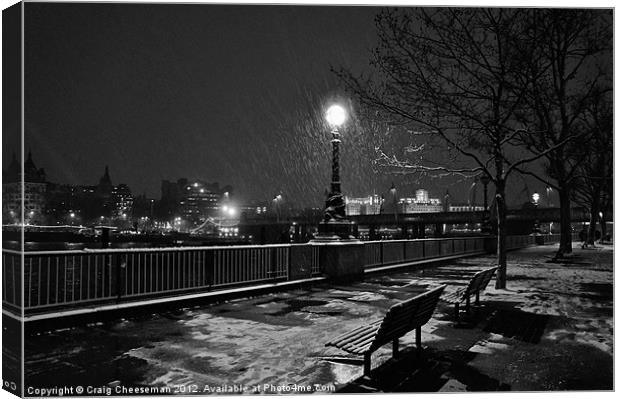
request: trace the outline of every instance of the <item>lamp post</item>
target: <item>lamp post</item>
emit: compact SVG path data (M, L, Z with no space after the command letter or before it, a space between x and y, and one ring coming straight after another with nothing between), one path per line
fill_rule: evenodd
M344 199L343 199L341 191L339 157L339 147L341 142L338 127L342 125L347 117L345 111L340 105L332 105L328 110L326 114L326 118L328 122L332 127L331 134L332 132L332 174L331 191L329 195L328 204L326 210L327 212L330 204L329 200L332 199L331 204L335 205L333 211L331 211L329 215L330 219L343 219L345 215Z
M282 196L281 194L277 194L272 201L274 205L274 211L276 215L276 222L279 223L280 221L280 203L282 200Z
M479 179L482 184L484 188L483 193L483 208L486 213L488 210L488 185L491 180L489 176L484 172ZM484 220L481 227L481 231L485 233L489 233L491 229L490 223L490 219L489 215L485 213Z
M341 142L339 128L346 121L346 111L339 105L333 105L326 111L326 119L331 127L332 141L332 180L325 207L323 219L319 226L319 240L332 240L347 239L351 238L351 223L346 219L345 206L345 202L341 192L340 171L339 159L340 155L339 147Z
M489 210L488 209L487 187L490 182L490 178L487 174L483 174L480 178L480 182L483 184L484 188L484 199L483 206L485 211Z

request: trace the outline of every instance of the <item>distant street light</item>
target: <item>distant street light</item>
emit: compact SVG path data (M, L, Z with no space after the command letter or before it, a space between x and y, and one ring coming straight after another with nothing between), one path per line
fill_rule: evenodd
M488 204L487 187L491 180L489 176L485 173L484 172L480 178L480 182L483 184L484 188L484 200L483 205L484 211L488 211Z
M537 206L539 202L540 196L538 193L533 193L532 198L534 205L536 205Z
M389 191L391 195L394 208L394 215L395 221L397 224L398 220L398 206L397 191L396 187L393 182L392 183L391 187Z
M272 201L273 201L274 205L274 210L276 213L276 220L278 224L280 220L280 204L283 198L281 194L277 194L279 195L276 195Z

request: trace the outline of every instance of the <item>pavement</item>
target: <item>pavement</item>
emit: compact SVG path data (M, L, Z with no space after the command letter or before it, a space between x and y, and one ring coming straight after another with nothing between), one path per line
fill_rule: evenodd
M410 271L366 276L365 281L339 285L328 284L208 305L34 334L26 338L25 387L47 388L60 385L90 387L160 387L173 394L240 393L338 393L596 390L613 390L613 246L582 249L576 244L572 257L558 263L550 262L558 245L546 245L510 252L507 289L495 290L492 282L481 298L481 305L458 324L453 321L453 306L441 302L433 318L422 329L423 354L419 357L414 350L415 332L400 339L402 351L399 359L391 359L391 345L381 348L372 356L373 377L362 376L362 358L323 345L335 336L382 317L390 306L440 284L448 284L447 292L464 286L474 273L494 264L494 256L479 256Z

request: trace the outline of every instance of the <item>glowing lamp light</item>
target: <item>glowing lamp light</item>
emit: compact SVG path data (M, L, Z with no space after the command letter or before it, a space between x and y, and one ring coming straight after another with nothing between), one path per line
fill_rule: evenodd
M540 195L538 193L534 193L532 196L533 202L536 204L538 204L539 198L540 200Z
M329 124L337 127L343 124L346 119L346 113L343 107L337 105L333 105L326 111L326 119Z
M235 209L233 208L229 208L227 212L229 216L234 216L236 213Z

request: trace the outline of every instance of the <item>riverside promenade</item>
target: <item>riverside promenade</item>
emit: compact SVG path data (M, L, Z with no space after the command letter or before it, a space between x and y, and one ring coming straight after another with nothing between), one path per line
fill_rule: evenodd
M448 284L447 292L462 287L475 272L493 265L493 256L476 256L403 272L367 274L364 281L339 285L323 283L311 287L219 303L47 332L38 332L26 338L26 391L65 385L96 389L98 394L127 394L126 389L159 389L159 393L177 394L234 392L286 393L486 391L613 390L613 247L607 246L584 250L575 244L574 255L563 263L548 263L558 245L533 246L509 253L508 289L493 289L494 279L481 298L481 307L458 326L453 322L453 307L441 302L432 320L422 328L422 342L426 348L420 360L413 355L415 336L413 332L401 339L402 357L391 361L391 349L388 344L373 355L374 378L362 377L362 359L324 345L330 338L381 317L391 305L440 284Z

